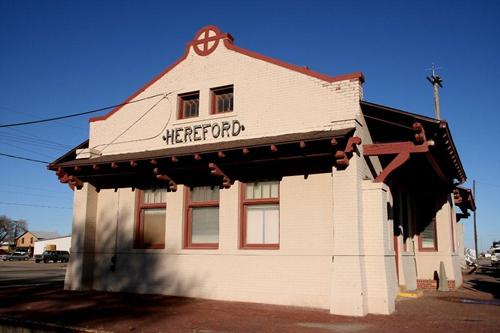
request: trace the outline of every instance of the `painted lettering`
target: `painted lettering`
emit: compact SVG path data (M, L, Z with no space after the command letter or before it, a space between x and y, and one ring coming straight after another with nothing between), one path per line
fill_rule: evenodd
M194 127L193 125L194 135L193 134L194 141L199 141L203 139L200 136L200 132L199 130L201 129L201 125L195 125Z
M182 143L181 134L182 136L181 132L183 131L183 128L176 128L175 131L175 143Z
M227 137L235 137L241 134L246 128L237 120L233 120L231 121L223 121L219 123L216 122L211 124L207 123L196 125L173 128L165 130L165 133L162 137L168 146L169 145L191 142L203 141L211 139L217 139L220 137L226 138Z
M225 121L223 121L222 124L222 132L221 130L222 137L225 137L225 132L228 138L229 136L230 138L230 132L231 126L229 122Z
M238 136L243 129L239 121L237 120L233 120L232 123L232 136Z
M209 124L204 124L202 125L203 133L203 140L206 140L206 137L208 133L208 129L212 126Z
M184 130L184 142L188 142L188 138L190 143L192 141L192 137L193 129L190 127L185 127Z
M218 138L220 136L221 128L219 124L215 123L216 124L212 124L212 134L213 138Z

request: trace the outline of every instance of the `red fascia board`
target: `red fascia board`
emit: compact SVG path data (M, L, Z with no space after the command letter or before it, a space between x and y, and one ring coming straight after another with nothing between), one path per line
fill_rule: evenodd
M327 82L334 82L338 81L355 79L360 80L363 84L364 80L364 76L362 72L358 72L336 76L330 76L313 71L308 69L308 68L290 64L283 61L266 56L234 45L231 41L226 39L224 40L224 44L227 48L231 50L250 57L260 60L294 71L310 76L314 77Z
M252 51L235 46L232 41L232 37L228 34L223 34L224 41L224 45L229 49L238 53L260 60L294 71L331 83L334 82L346 80L359 80L362 84L364 81L364 76L362 72L357 72L336 76L330 76L313 71L306 68L290 64L283 61L268 57ZM178 65L187 58L192 42L189 42L186 47L184 54L179 59L134 93L118 106L105 115L91 118L90 117L89 122L100 121L108 118L123 107L126 104L143 92Z

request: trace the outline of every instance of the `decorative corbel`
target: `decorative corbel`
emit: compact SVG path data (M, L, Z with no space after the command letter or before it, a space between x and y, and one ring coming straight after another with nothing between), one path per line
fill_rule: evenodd
M175 192L177 191L177 183L174 182L170 177L165 174L160 172L158 168L154 168L154 170L153 171L156 176L157 179L166 182L168 185L168 187L170 191Z
M337 167L341 167L339 168L344 169L349 165L349 159L352 155L354 151L355 146L361 144L362 141L360 137L354 136L349 138L344 149L345 150L337 150L335 154L336 163ZM337 144L337 142L335 139L335 144Z
M208 166L210 170L212 175L220 177L222 177L222 186L225 188L230 188L233 182L231 180L215 163L209 163Z
M79 190L82 189L83 185L83 182L76 177L71 175L72 176L68 176L68 185L73 191L75 188Z

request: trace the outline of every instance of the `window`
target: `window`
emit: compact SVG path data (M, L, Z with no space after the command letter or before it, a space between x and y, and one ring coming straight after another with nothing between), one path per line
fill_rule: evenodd
M182 119L196 117L199 115L199 91L178 95L179 116L177 118Z
M436 226L436 219L432 218L431 222L420 232L419 241L419 250L422 251L437 251L437 247Z
M263 181L257 182L242 184L241 189L241 206L240 247L248 249L279 249L279 181Z
M219 238L219 187L202 186L190 189L186 186L186 213L185 236L185 248L197 248L214 249L218 248Z
M21 244L24 244L25 239L23 238L25 237L21 238Z
M31 236L30 243L33 244L34 240L33 236L32 238Z
M211 89L211 94L212 102L211 113L213 114L229 112L232 112L234 107L233 102L233 86L233 85L216 88Z
M160 249L165 247L166 199L167 189L155 189L139 191L138 189L136 198L137 206L136 210L137 214L136 219L135 242L135 248L151 248Z

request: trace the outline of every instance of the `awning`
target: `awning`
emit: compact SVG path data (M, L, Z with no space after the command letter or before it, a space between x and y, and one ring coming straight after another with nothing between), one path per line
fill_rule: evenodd
M290 175L305 175L327 172L334 166L340 169L347 167L355 145L361 143L360 138L352 137L354 128L336 130L316 131L258 138L167 148L158 150L99 156L90 158L76 158L77 149L88 148L88 140L49 164L48 168L56 172L61 182L67 183L73 188L80 188L86 181L98 189L132 187L134 188L167 187L171 190L175 190L178 183L190 186L209 185L229 187L235 180L266 179L274 179Z
M376 104L362 101L361 107L374 144L363 146L365 156L378 156L384 169L377 177L377 181L387 182L395 171L404 167L408 169L406 173L414 175L430 175L441 184L451 188L466 181L466 175L453 141L449 127L447 122ZM406 162L411 159L411 163Z

